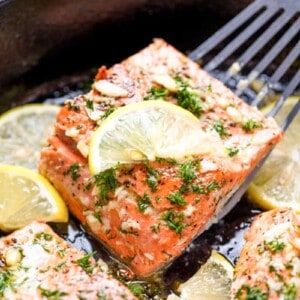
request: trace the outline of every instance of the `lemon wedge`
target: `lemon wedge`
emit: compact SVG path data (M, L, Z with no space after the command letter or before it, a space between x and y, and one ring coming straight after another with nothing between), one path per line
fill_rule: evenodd
M89 167L92 174L95 174L120 164L130 164L147 160L153 161L156 157L165 158L172 158L180 160L186 157L205 152L220 151L220 139L218 135L213 132L206 133L201 129L199 121L192 113L174 104L160 100L151 100L130 104L124 107L119 108L106 119L93 134L89 148Z
M47 145L47 139L50 133L60 107L55 105L32 104L28 104L9 110L0 116L0 163L24 166L36 171L41 148Z
M233 278L234 268L232 264L223 256L217 252L213 250L211 256L203 266L188 280L179 286L178 290L181 296L178 296L172 293L168 298L168 300L227 300L231 299L230 295L230 291L231 283Z
M58 193L48 181L42 176L35 172L23 167L0 164L0 229L4 231L10 231L24 226L34 220L49 222L68 222L68 212L65 204Z
M271 209L279 207L290 207L299 213L300 213L300 136L300 113L299 111L292 123L287 130L283 138L277 146L274 149L269 157L248 188L247 193L249 199L264 209ZM283 106L275 118L280 125L289 112L299 99L299 97L289 97L285 102ZM265 112L269 110L272 106L271 104L262 111Z

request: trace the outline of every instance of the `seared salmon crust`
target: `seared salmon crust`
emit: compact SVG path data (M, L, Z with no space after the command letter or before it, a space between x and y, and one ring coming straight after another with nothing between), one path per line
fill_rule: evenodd
M216 220L216 213L262 157L282 137L282 132L272 118L265 118L256 108L252 108L216 79L210 76L195 63L161 39L156 39L153 43L141 51L109 69L103 66L98 70L91 92L68 101L58 114L55 126L55 133L49 140L49 147L42 150L39 168L40 172L50 180L65 200L70 210L88 229L97 238L138 275L145 276L166 265L184 251L191 241ZM161 99L177 104L193 113L199 120L199 128L219 137L222 148L212 144L209 152L191 158L187 161L175 162L171 159L160 159L125 167L121 166L98 176L92 176L88 167L88 148L92 133L98 128L104 118L112 109L135 102L151 99ZM106 181L115 183L105 187Z
M49 299L75 299L95 299L133 300L137 299L125 286L115 279L101 270L100 264L96 263L90 254L86 254L74 248L53 232L49 226L43 223L33 222L25 227L7 236L0 239L0 298L10 300Z

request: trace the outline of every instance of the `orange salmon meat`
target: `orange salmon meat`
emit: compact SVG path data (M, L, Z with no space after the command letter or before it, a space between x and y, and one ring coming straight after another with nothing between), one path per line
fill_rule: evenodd
M94 299L137 300L137 298L120 282L101 270L101 265L94 260L91 254L87 254L74 248L60 237L46 224L38 222L34 222L18 230L7 236L0 239L0 275L1 281L0 298L5 300L54 299L66 299L70 300L74 299Z
M50 180L65 200L72 214L100 241L119 259L126 264L139 276L147 276L167 265L185 250L192 240L216 221L216 214L257 163L282 137L282 131L272 118L266 118L255 108L251 107L220 82L208 74L183 54L161 39L156 39L149 46L132 56L108 69L104 66L99 69L90 92L67 101L58 114L55 126L55 133L49 140L49 146L42 150L39 166L39 172ZM171 158L137 163L130 166L119 166L114 169L92 176L88 167L89 144L92 134L99 126L105 117L114 109L131 103L156 99L169 101L190 111L199 119L199 129L218 137L222 147L216 150L216 145L205 145L210 151L179 162Z
M254 220L250 228L246 233L245 240L246 241L236 265L234 278L231 289L232 295L232 299L249 299L276 300L283 299L300 300L300 249L300 217L292 210L288 208L278 208L259 214Z

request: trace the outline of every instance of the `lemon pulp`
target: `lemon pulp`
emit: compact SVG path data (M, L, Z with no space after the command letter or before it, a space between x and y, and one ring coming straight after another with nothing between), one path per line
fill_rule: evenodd
M47 145L47 139L50 134L58 112L60 108L55 105L32 104L28 104L9 110L0 116L0 162L5 164L25 166L36 171L41 149Z
M151 100L132 104L119 108L106 119L93 134L89 148L89 167L92 174L98 173L115 166L119 163L124 164L130 164L146 160L154 161L156 157L180 159L197 154L206 152L215 153L221 152L222 147L220 137L213 132L206 133L201 129L199 120L191 113L174 104L160 100Z
M275 148L250 185L247 191L248 198L264 209L270 209L280 207L290 207L299 213L300 213L300 137L300 115L299 111L295 118L287 130L283 138ZM285 102L282 108L276 116L275 118L280 125L289 112L299 99L299 97L289 97ZM272 105L264 109L264 111L268 111L272 106Z
M231 299L230 294L230 289L233 276L234 269L232 265L225 257L213 250L211 256L203 266L188 280L179 286L178 290L180 293L180 297L173 294L168 297L168 300L227 300Z
M67 222L68 218L68 212L65 204L58 193L48 181L42 176L35 172L23 167L0 164L0 229L4 231L10 231L24 226L34 220L49 222Z

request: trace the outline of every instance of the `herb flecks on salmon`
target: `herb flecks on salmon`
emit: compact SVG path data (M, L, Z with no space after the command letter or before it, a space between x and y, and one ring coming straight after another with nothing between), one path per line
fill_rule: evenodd
M256 108L252 108L235 95L219 81L210 76L195 63L161 39L157 39L145 49L108 69L100 67L91 91L68 102L61 110L57 117L54 136L49 139L50 146L42 151L39 169L54 185L64 198L73 214L101 241L120 259L127 263L137 275L147 275L164 266L184 251L191 241L215 221L215 213L261 158L272 146L280 140L282 133L273 119L264 117ZM179 105L193 113L199 120L199 128L220 140L221 146L204 142L203 146L209 149L207 156L203 154L181 161L175 161L172 157L126 166L117 166L106 174L98 174L93 178L88 167L89 142L92 134L111 111L125 105L146 100L160 99Z
M14 299L62 299L98 299L100 293L103 297L100 299L132 300L136 299L127 287L122 284L111 276L103 272L100 265L92 257L93 253L87 254L74 248L53 232L49 226L43 223L33 222L25 227L7 236L0 239L0 298L9 300Z
M245 238L246 241L236 265L235 274L232 286L232 299L270 299L274 300L285 299L295 300L300 299L300 275L299 271L300 265L300 230L299 232L300 218L290 208L279 208L262 213L255 218L250 228L246 233Z

